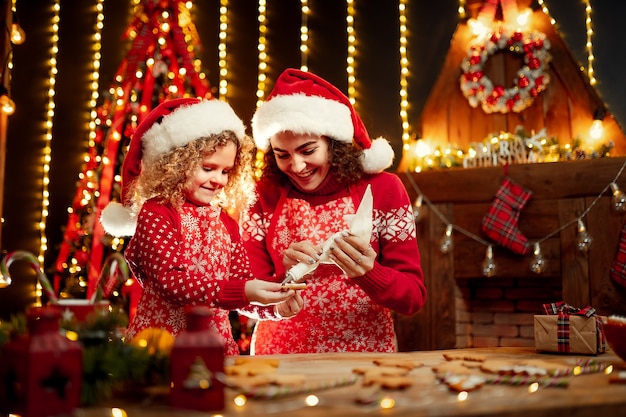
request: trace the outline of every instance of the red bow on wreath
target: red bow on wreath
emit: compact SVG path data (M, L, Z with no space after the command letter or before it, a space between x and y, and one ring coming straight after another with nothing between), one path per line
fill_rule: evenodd
M584 316L588 318L595 316L596 310L590 306L585 307L581 309L573 307L566 303L562 302L543 304L544 312L549 315L557 315L557 336L558 352L565 353L570 352L570 346L569 341L570 337L569 322L569 315L576 315ZM602 326L602 322L600 318L596 317L597 352L600 353L604 352L606 348L606 342Z

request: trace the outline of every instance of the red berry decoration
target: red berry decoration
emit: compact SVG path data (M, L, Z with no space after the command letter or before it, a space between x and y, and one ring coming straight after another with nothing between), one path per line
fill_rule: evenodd
M530 69L535 70L539 68L540 68L541 64L540 60L538 58L534 57L533 57L529 59L528 66Z
M518 86L522 88L524 88L528 86L530 82L526 76L522 75L521 74L518 80Z

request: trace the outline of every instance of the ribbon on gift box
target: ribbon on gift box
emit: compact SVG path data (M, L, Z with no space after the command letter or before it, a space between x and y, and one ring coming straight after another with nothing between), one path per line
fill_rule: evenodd
M570 338L569 317L572 315L578 315L590 318L595 316L596 311L593 307L589 306L582 308L573 307L562 301L560 302L543 304L544 312L549 315L557 315L557 338L558 352L566 353L570 352L570 346L569 342ZM595 317L596 325L597 349L597 353L601 353L605 351L606 347L606 341L602 325L602 321L599 317Z

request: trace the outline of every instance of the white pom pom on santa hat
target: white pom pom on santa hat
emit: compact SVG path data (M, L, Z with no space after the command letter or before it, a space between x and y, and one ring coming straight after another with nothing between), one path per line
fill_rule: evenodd
M122 187L120 203L112 202L105 207L100 216L100 221L105 231L114 236L133 236L136 226L136 216L129 208L132 204L129 194L130 184L135 181L143 167L154 162L161 155L183 146L201 137L208 137L230 129L241 142L245 135L245 126L241 120L227 103L216 99L202 100L195 98L178 98L165 101L152 110L138 126L131 140L130 145L122 166Z
M117 202L110 202L101 212L100 220L106 232L114 236L130 236L134 235L136 227L136 219L129 209Z
M312 134L329 137L344 143L355 143L363 150L362 163L364 171L368 173L378 173L391 166L395 154L388 141L381 136L372 142L361 119L346 96L337 88L317 75L296 69L286 69L277 79L273 89L264 104L257 109L252 120L252 132L257 147L264 151L269 150L269 139L278 132L291 131L297 134Z

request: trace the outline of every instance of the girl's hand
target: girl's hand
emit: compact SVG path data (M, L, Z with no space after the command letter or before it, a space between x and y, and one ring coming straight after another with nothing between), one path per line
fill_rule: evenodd
M305 241L293 243L284 251L283 264L285 270L288 270L299 262L304 262L312 265L313 264L318 261L321 254L321 247L313 245L311 242Z
M285 289L281 284L258 279L253 279L246 282L245 287L245 294L251 304L264 306L271 305L275 305L279 303L284 302L296 296L297 292L291 289Z
M288 318L294 316L303 308L304 302L300 294L300 291L294 291L297 293L292 297L285 301L275 305L275 311L277 315L283 318Z
M369 243L359 237L348 232L342 232L335 240L330 248L329 258L333 260L350 278L359 277L364 275L373 269L377 255Z

